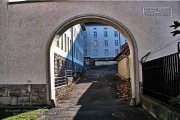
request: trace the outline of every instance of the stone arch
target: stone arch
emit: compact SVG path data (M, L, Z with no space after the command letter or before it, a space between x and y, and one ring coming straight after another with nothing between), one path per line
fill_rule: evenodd
M54 94L53 87L51 83L52 81L50 59L51 55L50 57L51 46L54 38L57 33L60 35L64 33L70 27L80 23L89 22L97 22L105 24L113 27L119 31L125 38L128 43L130 50L131 65L130 63L131 71L131 76L130 74L131 80L132 98L133 98L130 104L133 105L134 105L134 99L136 104L136 105L140 103L139 88L139 76L138 57L138 50L137 45L135 39L129 29L120 22L110 17L98 14L84 14L82 15L75 16L65 21L55 29L53 33L51 35L47 44L46 53L46 63L47 67L46 71L47 81L46 80L47 88L47 96L48 104L50 104L50 101L54 98L52 94Z

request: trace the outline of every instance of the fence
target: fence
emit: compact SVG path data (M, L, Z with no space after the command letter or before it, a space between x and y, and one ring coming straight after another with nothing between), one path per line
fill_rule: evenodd
M73 77L73 70L65 70L65 76L59 77L55 77L55 87L61 86L67 84L68 83L67 78L68 77Z
M73 70L65 70L65 76L68 77L73 77Z
M60 85L65 85L66 83L66 77L65 76L63 77L55 77L55 87L62 86Z
M172 98L170 97L175 97L178 95L180 95L180 76L179 78L180 72L180 53L176 53L174 54L160 58L150 61L143 63L142 62L143 80L143 94L146 95L150 96L164 103L169 104L169 102L168 101Z

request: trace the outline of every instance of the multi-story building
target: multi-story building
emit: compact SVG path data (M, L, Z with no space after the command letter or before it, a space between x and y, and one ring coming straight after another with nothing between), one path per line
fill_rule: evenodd
M75 70L73 71L78 72L82 71L84 64L84 53L83 36L83 30L85 30L85 28L83 24L79 24L74 26L73 26L66 31L60 36L61 35L56 35L55 39L53 43L56 47L55 46L53 50L54 54L54 74L56 77L59 76L64 76L65 72L65 70Z
M55 100L55 104L57 105L59 100L66 94L67 94L69 88L68 87L72 85L73 80L77 80L72 78L74 78L74 75L79 75L78 73L81 73L84 68L84 53L83 34L83 30L85 30L85 28L84 24L77 24L66 30L63 34L59 33L57 33L53 39L50 52L50 56L51 84L52 89L51 89L53 94L53 98L57 98ZM77 74L73 74L73 73L77 73Z
M114 63L113 58L119 53L121 48L120 47L123 41L123 44L125 40L124 38L120 33L119 31L112 27L104 24L96 23L85 23L86 29L86 31L84 31L84 53L86 64L97 65L115 64Z

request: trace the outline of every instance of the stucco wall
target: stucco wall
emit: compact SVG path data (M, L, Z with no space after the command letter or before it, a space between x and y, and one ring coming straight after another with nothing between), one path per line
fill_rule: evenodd
M172 37L170 33L173 29L169 27L173 22L175 20L180 20L179 15L179 7L180 3L178 1L156 2L151 1L147 2L147 1L142 2L136 1L127 2L123 1L103 2L90 2L51 2L35 3L17 4L13 4L8 6L8 20L6 14L0 15L0 19L3 21L0 24L3 28L1 29L2 33L0 33L1 42L0 53L1 57L0 58L0 69L1 73L0 79L0 83L7 84L11 83L12 84L18 83L21 84L26 84L28 80L31 80L31 83L42 84L46 83L46 53L46 48L50 37L54 30L61 24L66 20L73 17L77 15L86 14L99 14L111 17L119 21L123 24L130 30L134 37L137 43L138 49L138 56L139 60L147 53L163 45L175 40L179 37ZM143 15L143 7L172 7L172 17L164 16L166 17L154 16L148 17ZM177 52L177 45L173 44L175 45L157 52L149 57L149 60L172 53ZM6 37L6 25L6 21L8 25L8 34ZM4 7L0 7L0 9L5 9Z
M0 83L5 83L3 82L7 80L7 52L6 48L7 42L7 35L6 37L7 31L7 11L6 2L4 1L0 1Z
M129 72L128 63L129 65L128 60L128 58L124 57L126 58L124 58L120 61L118 63L118 74L119 74L124 78L129 78L130 77L129 74L130 76Z

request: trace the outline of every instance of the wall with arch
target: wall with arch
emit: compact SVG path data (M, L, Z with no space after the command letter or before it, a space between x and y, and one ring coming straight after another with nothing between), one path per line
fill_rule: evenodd
M0 10L3 14L0 15L1 24L0 43L0 55L3 57L0 57L0 84L29 84L28 81L31 81L31 84L44 84L48 83L49 75L47 74L49 69L47 57L49 53L47 52L51 41L50 40L60 27L62 27L61 32L63 32L74 24L73 21L69 24L63 26L63 23L68 23L67 20L76 19L77 16L90 15L98 15L105 16L119 22L124 28L124 30L119 28L116 24L106 20L101 19L101 23L108 23L120 31L127 39L132 55L131 57L135 59L133 65L137 66L133 68L135 81L134 85L138 86L139 81L142 82L141 67L140 61L143 56L149 52L162 46L178 39L178 36L174 37L169 33L174 29L168 27L176 20L180 20L179 15L179 11L180 2L176 1L162 1L164 2L156 1L108 1L104 2L96 1L78 1L64 2L66 1L58 2L41 2L31 3L11 4L9 5L4 1L0 3ZM168 7L172 8L172 17L168 16L143 16L143 7ZM153 59L176 52L177 52L177 44L173 44L173 45L157 52L149 56L147 60ZM86 20L86 19L81 19L77 22L86 22ZM87 19L88 21L92 21L97 20L94 18L92 19ZM134 41L130 40L131 39L127 37L132 37Z

